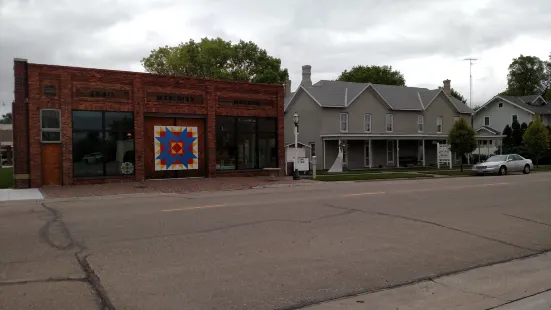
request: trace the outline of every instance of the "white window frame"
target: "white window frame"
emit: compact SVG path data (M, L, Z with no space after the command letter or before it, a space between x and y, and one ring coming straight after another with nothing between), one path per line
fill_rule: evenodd
M484 119L484 126L485 126L489 127L491 123L490 116L485 116ZM488 120L488 124L486 126L486 119Z
M460 117L458 116L454 116L454 122L455 122L459 121Z
M417 125L418 133L423 133L424 129L424 115L418 115L417 120Z
M437 133L442 133L443 129L443 118L442 116L438 116L436 121L436 125Z
M61 143L61 110L59 109L41 109L40 112L40 139L41 143ZM43 128L42 120L44 111L53 111L57 112L59 120L59 127L57 128ZM59 132L59 140L51 141L44 141L43 138L43 132Z
M346 112L342 112L344 113L340 113L340 132L348 132L349 126L349 114ZM343 131L343 124L344 124L346 128ZM345 121L343 121L343 116L345 116Z
M364 132L369 133L373 132L372 131L372 115L370 114L364 114Z
M386 154L387 158L387 165L392 164L394 164L395 150L394 144L394 140L387 140ZM391 150L392 158L389 158L389 147L391 147Z
M389 114L386 114L385 122L385 126L386 132L393 132L393 114L387 113ZM390 123L390 130L388 130L389 126Z
M517 114L513 114L511 117L511 122L512 120L511 125L514 121L515 116L517 119L517 123L518 121L518 115Z

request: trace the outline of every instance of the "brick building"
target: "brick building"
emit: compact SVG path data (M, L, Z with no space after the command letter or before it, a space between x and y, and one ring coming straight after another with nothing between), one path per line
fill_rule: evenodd
M208 80L166 76L142 73L35 64L29 63L23 59L14 59L15 101L13 106L14 130L14 164L15 186L19 188L94 183L155 178L206 177L264 174L262 168L283 167L284 153L283 140L284 90L282 85L274 85Z

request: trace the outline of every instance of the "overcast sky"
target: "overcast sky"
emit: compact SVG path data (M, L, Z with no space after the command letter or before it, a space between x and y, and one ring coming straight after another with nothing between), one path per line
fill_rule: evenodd
M252 40L271 54L282 59L283 66L288 68L294 89L301 80L301 65L312 64L312 78L314 82L321 79L335 79L341 71L356 65L390 65L404 73L407 85L436 88L448 77L453 87L469 98L469 64L462 60L467 57L479 58L473 69L473 104L483 103L506 87L507 68L512 59L522 54L547 59L551 50L551 0L463 0L459 1L421 0L348 0L340 2L325 0L281 0L277 1L241 0L0 0L0 102L6 102L6 107L0 106L0 114L9 111L13 95L13 57L26 58L30 62L139 71L143 71L139 60L149 54L150 50L163 45L175 45L186 40L220 36L228 40Z

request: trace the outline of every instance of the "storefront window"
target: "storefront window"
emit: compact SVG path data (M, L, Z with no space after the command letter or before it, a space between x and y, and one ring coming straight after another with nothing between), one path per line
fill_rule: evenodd
M75 177L95 177L129 175L133 175L135 162L134 157L134 136L133 113L128 112L73 111L73 168Z
M216 143L217 147L216 160L216 170L239 170L256 169L268 167L277 167L276 135L277 129L276 124L276 120L271 118L251 118L219 116L216 120Z

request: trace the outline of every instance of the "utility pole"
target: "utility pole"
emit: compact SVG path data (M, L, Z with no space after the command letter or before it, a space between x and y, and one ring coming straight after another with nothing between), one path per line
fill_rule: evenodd
M479 59L473 58L466 58L463 60L465 60L469 61L469 65L470 67L469 71L470 75L470 90L469 88L470 95L469 102L470 108L473 108L472 99L472 65L475 63L473 62Z

